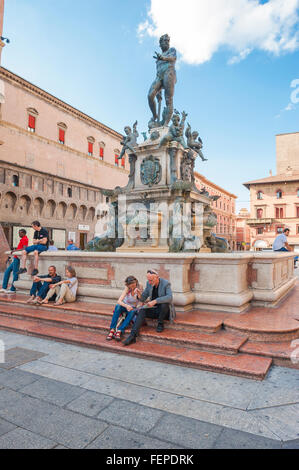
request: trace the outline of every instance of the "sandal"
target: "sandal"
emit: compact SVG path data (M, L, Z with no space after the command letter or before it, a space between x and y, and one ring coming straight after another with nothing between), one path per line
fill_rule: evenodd
M107 337L106 338L107 341L111 341L114 337L115 330L113 329L111 329L111 330Z
M121 337L122 333L121 331L117 331L114 336L115 340L119 342L120 340L121 342Z

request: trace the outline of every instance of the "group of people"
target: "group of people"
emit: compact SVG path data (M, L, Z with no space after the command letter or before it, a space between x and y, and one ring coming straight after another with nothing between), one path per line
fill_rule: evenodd
M163 333L165 320L172 320L175 316L171 286L169 281L160 277L158 272L154 269L148 269L147 274L147 282L144 289L135 276L130 275L125 280L125 286L114 309L108 335L106 336L107 341L115 340L120 342L127 327L131 326L131 332L123 342L125 347L135 342L141 327L145 322L145 318L152 318L157 320L156 332ZM39 254L48 250L49 244L49 236L47 230L41 227L39 221L35 221L31 224L34 229L33 245L29 246L25 228L19 231L20 240L17 249L21 251L21 261L15 253L4 274L1 292L12 293L16 291L14 284L20 274L27 272L26 261L29 253L34 252L34 268L32 272L33 282L30 292L30 297L27 302L32 304L45 305L51 300L55 301L54 305L59 306L66 302L76 302L78 282L74 268L68 265L66 269L66 279L62 280L61 276L57 273L55 266L49 266L47 274L38 276L38 262ZM291 229L287 228L281 235L277 236L273 244L273 251L280 252L293 251L286 241ZM13 273L13 281L9 290L7 290L10 274ZM69 250L76 249L73 240L69 240Z

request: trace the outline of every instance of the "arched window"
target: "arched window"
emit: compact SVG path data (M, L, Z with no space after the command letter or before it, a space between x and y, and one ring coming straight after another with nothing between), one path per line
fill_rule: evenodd
M282 192L279 188L276 192L276 195L277 199L281 199L283 196Z
M262 191L258 191L257 194L257 198L258 200L262 200L263 198L263 192Z
M259 208L258 210L257 208L257 218L260 219L263 217L263 209Z
M18 187L19 185L19 176L15 174L14 174L12 178L12 183L14 187Z

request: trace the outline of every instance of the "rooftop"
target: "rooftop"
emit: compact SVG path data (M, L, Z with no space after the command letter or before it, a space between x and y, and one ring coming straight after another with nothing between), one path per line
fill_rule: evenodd
M242 184L249 189L251 185L258 184L264 184L269 183L267 184L276 183L284 183L294 181L299 181L299 172L292 172L294 173L288 175L286 174L281 174L275 175L260 179L247 182Z

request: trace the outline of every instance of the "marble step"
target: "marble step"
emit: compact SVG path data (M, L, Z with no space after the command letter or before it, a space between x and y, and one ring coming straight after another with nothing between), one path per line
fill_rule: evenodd
M108 342L103 334L98 332L67 327L63 327L59 325L47 324L40 319L35 319L15 318L11 316L0 315L0 329L17 332L17 333L35 336L108 351L148 359L215 372L238 376L256 380L263 380L266 376L272 363L272 359L258 356L253 357L246 354L238 354L234 355L222 354L205 351L192 350L186 347L155 343L144 341L139 341L127 347L120 343L114 341Z
M194 349L209 350L216 352L224 352L227 354L237 354L242 345L246 343L247 337L229 333L230 332L221 331L214 333L202 333L198 331L193 332L180 330L170 329L166 326L165 330L161 333L157 333L153 327L147 326L142 328L140 338L143 341L149 341L162 344L172 344L184 346ZM86 329L101 332L105 337L109 330L110 318L99 318L94 315L90 315L82 313L61 312L60 307L48 307L14 304L11 302L7 305L0 304L0 316L4 315L21 319L31 319L38 320L47 324L57 324L64 328L75 328Z

